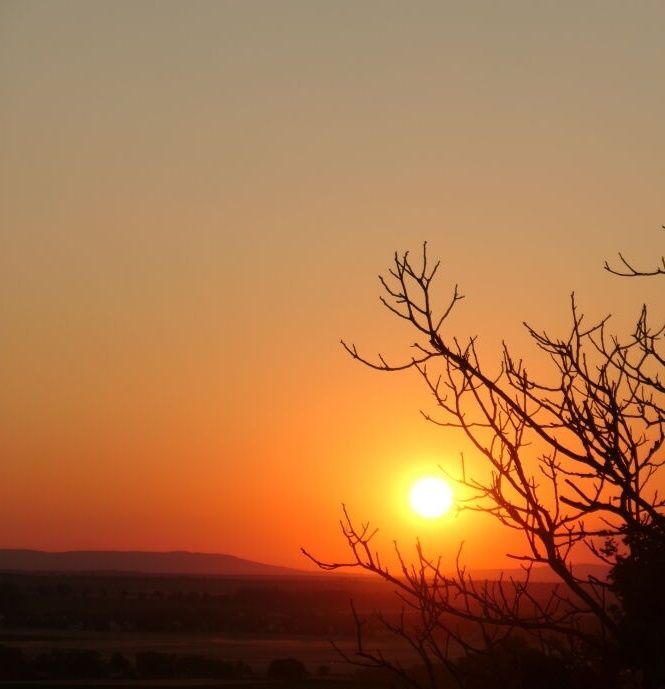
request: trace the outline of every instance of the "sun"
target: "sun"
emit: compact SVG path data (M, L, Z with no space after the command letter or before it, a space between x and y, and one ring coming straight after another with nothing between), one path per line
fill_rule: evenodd
M453 502L453 493L449 484L441 478L435 477L424 477L414 483L409 494L409 501L412 508L418 515L427 518L436 518L441 516L447 512L451 507Z

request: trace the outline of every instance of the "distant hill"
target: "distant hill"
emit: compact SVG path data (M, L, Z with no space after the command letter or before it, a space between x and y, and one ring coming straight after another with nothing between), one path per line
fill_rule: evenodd
M226 554L197 553L185 551L159 552L127 551L77 551L51 552L23 549L0 549L0 571L49 572L103 572L184 575L239 576L316 576L319 571L311 572L251 561ZM524 579L524 571L519 568L501 569L469 569L468 574L475 580L497 580L503 571L503 579ZM575 566L575 573L582 578L592 576L602 580L606 580L609 569L601 565L591 564L580 564ZM533 567L530 579L534 582L555 582L558 578L546 567ZM339 572L347 576L364 578L369 575L355 575L349 572Z
M226 554L211 554L182 551L164 552L119 551L80 551L50 552L21 549L0 549L0 571L65 572L112 572L158 574L181 574L235 576L290 576L308 574L304 571L255 562Z

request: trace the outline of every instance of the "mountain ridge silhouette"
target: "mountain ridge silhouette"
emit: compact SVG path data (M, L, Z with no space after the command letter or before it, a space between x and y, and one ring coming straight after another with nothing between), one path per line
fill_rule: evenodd
M205 553L183 550L157 551L91 550L49 551L33 549L0 549L0 571L47 572L61 573L66 572L101 572L174 575L229 576L316 576L322 573L318 570L306 570L259 562L224 553ZM480 568L467 570L468 575L475 580L498 580L502 574L504 580L514 579L519 580L524 579L526 573L520 568ZM602 565L581 563L574 566L575 573L583 579L589 576L605 581L610 568ZM531 582L553 583L558 580L548 567L540 566L532 568ZM360 575L347 572L345 576L355 577Z
M105 572L153 574L179 574L233 576L295 576L311 574L303 570L258 562L223 553L202 553L183 550L167 551L80 550L62 551L47 551L32 549L0 549L0 571L67 572Z

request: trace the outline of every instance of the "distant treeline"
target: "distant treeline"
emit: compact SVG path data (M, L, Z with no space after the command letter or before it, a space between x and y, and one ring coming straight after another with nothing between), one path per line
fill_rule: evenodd
M180 655L150 651L138 652L130 656L115 652L107 657L97 651L91 650L65 649L52 650L31 656L20 649L7 646L0 646L0 680L35 679L99 679L103 678L118 679L207 678L218 679L240 679L252 677L252 670L242 662L229 662L197 655Z
M99 680L119 680L124 687L127 680L185 680L189 679L221 680L230 687L240 686L244 689L278 685L291 686L295 683L300 689L317 688L323 686L327 689L387 689L392 685L390 675L384 671L373 669L358 670L350 676L331 676L329 668L324 665L317 668L315 672L308 672L300 660L293 658L277 658L270 663L265 673L259 675L243 662L230 662L193 654L184 655L151 651L146 651L129 654L114 653L107 655L91 650L55 650L30 656L19 649L0 645L0 682L15 680L46 681L70 680L74 681L91 680L94 687ZM237 686L232 680L238 680Z

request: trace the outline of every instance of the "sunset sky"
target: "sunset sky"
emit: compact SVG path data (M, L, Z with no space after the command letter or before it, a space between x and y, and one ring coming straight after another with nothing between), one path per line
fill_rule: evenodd
M411 481L455 461L468 447L456 433L429 426L418 414L428 397L418 379L372 372L349 359L338 343L343 336L368 353L405 353L414 336L380 307L377 275L388 267L394 250L417 249L425 239L443 264L439 293L443 301L456 282L466 296L448 326L459 337L478 335L488 363L494 361L502 338L527 357L534 355L520 323L565 332L571 290L588 316L614 315L615 330L626 332L643 301L662 306L662 284L621 280L601 270L618 250L645 264L664 251L665 151L665 3L658 1L507 2L117 1L4 1L0 12L0 547L220 551L278 564L306 568L299 546L336 558L344 553L337 523L343 501L357 518L375 522L385 543L397 538L408 549L417 534L447 556L465 539L466 560L474 567L495 566L510 544L487 517L450 514L432 522L414 516L406 504Z

